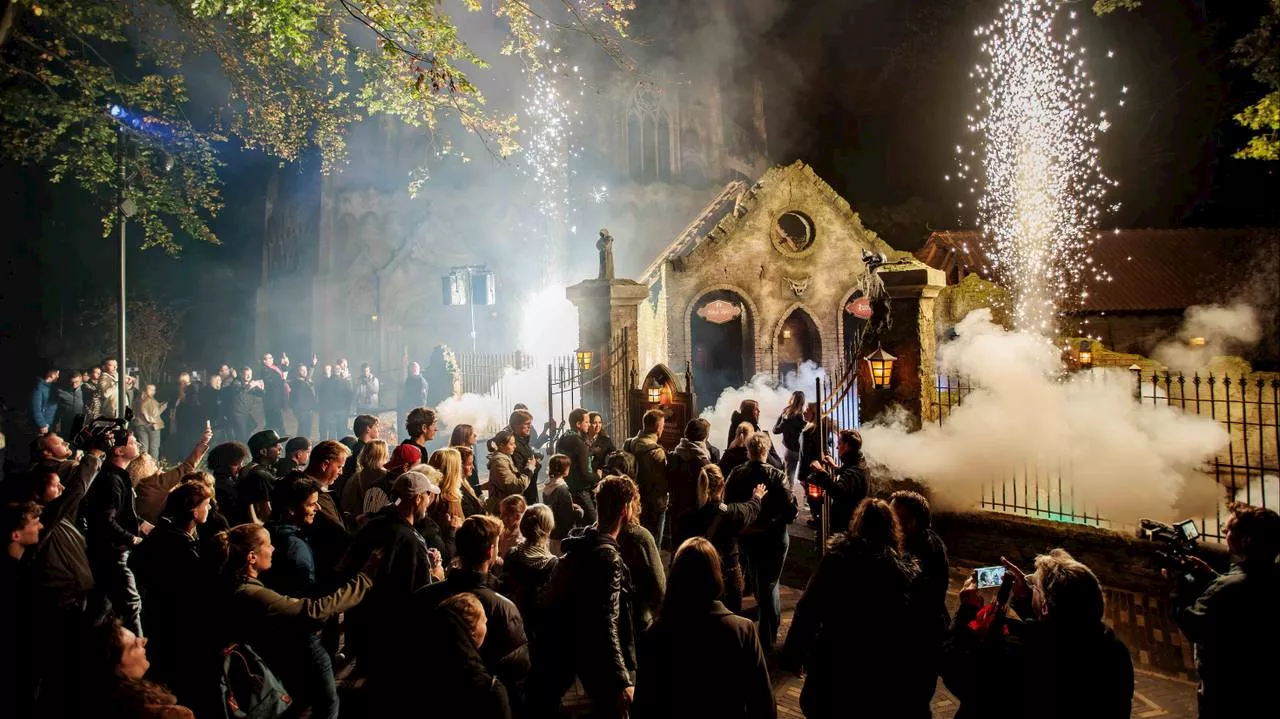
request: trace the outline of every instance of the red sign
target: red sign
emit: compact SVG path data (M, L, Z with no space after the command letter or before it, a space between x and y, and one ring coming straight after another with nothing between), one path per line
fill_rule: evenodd
M872 318L873 310L871 302L868 297L863 296L855 299L848 303L845 307L846 312L858 318L866 320Z
M710 322L717 324L723 324L738 318L742 312L741 306L721 299L708 303L697 310L697 315Z

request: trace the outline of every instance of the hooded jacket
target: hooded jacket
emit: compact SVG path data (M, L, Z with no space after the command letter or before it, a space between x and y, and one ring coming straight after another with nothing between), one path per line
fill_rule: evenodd
M497 515L501 501L511 495L522 494L531 481L530 470L524 467L517 469L511 456L498 452L489 455L488 460L489 479L487 484L488 496L486 507L490 513Z
M599 696L614 696L632 683L629 674L635 667L634 640L631 603L631 581L616 540L592 526L563 540L561 546L563 553L539 599L539 607L548 617L548 636L555 638L547 643L547 660L574 672L583 679L583 684L598 690Z
M673 546L678 547L683 540L693 535L683 527L688 515L697 510L699 493L698 481L703 468L713 461L708 450L703 442L694 442L686 438L681 438L675 449L667 454L665 470L669 501L668 506L668 514L672 528Z
M541 615L537 608L537 598L540 591L546 584L560 559L547 549L529 542L525 542L509 551L504 559L503 571L501 583L501 593L513 601L524 619L526 633L532 637L540 628Z
M485 641L479 649L487 671L500 679L511 694L518 694L530 670L528 642L522 617L516 605L498 592L498 582L495 577L472 570L458 568L450 571L445 580L420 589L415 595L414 604L419 616L425 616L448 598L464 592L470 592L478 598L485 611L487 631Z
M640 492L642 507L646 514L665 512L668 507L668 488L666 474L667 454L659 443L657 435L652 433L643 433L624 441L624 449L635 457L636 471L635 479Z

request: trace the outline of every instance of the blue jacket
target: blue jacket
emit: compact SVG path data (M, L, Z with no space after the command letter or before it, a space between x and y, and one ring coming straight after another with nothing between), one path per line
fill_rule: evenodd
M49 428L53 423L57 407L57 403L53 391L52 385L42 378L37 380L36 386L33 391L31 408L32 418L37 428Z
M304 598L315 595L316 573L316 563L312 548L298 525L280 522L268 522L266 526L275 549L271 567L262 577L264 585L286 596Z

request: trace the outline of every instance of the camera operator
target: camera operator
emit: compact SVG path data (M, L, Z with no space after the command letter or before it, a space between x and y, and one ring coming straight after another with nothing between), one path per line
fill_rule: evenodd
M96 586L102 596L110 600L113 611L131 631L141 636L140 610L141 601L134 577L128 563L131 551L151 529L152 525L138 516L135 506L136 498L135 486L128 472L129 464L141 454L135 437L124 429L125 424L116 431L117 439L106 452L105 460L99 475L87 493L84 510L88 525L88 553Z
M1226 574L1218 575L1202 560L1191 556L1188 560L1192 572L1182 572L1174 595L1175 619L1184 636L1193 643L1200 682L1198 693L1200 718L1263 716L1271 702L1271 683L1280 671L1280 612L1280 570L1275 563L1280 552L1280 516L1273 510L1235 503L1223 531L1233 563Z
M1126 647L1103 622L1104 601L1101 586L1092 571L1064 550L1056 549L1035 558L1035 572L1028 576L1005 559L1005 582L1011 583L1012 605L1020 619L1005 618L1001 599L985 606L973 575L965 583L950 636L944 645L941 675L946 686L962 702L955 719L1028 717L1034 701L1036 717L1065 719L1083 716L1120 719L1130 717L1134 683L1133 665ZM1053 685L1053 701L1043 701L1041 685Z

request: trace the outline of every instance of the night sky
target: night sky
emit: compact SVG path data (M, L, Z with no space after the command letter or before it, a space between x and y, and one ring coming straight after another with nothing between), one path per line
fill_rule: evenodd
M760 7L768 19L750 18L754 30L744 36L732 75L762 75L766 90L770 160L779 164L802 158L856 206L868 224L901 249L918 247L929 230L966 224L954 209L959 187L942 179L952 169L953 145L964 141L965 115L974 97L968 73L977 58L973 29L993 16L995 0L858 0L837 2L750 0L743 7ZM1230 117L1261 94L1259 86L1231 62L1231 43L1249 29L1265 0L1206 2L1152 0L1141 11L1094 18L1087 2L1077 3L1100 98L1115 98L1124 84L1130 100L1101 144L1103 164L1120 185L1121 211L1105 219L1106 227L1274 226L1279 224L1277 163L1235 160L1230 156L1246 139ZM47 183L39 168L0 167L0 188L10 255L0 287L0 348L7 370L0 394L12 408L26 402L42 333L69 332L82 302L115 293L115 239L103 240L96 200ZM129 282L140 292L179 300L202 320L183 326L183 356L208 359L229 347L249 348L260 259L261 195L272 161L228 147L224 155L226 208L213 227L224 243L216 248L188 240L178 261L156 250L133 254ZM638 28L671 22L669 2L636 17Z

